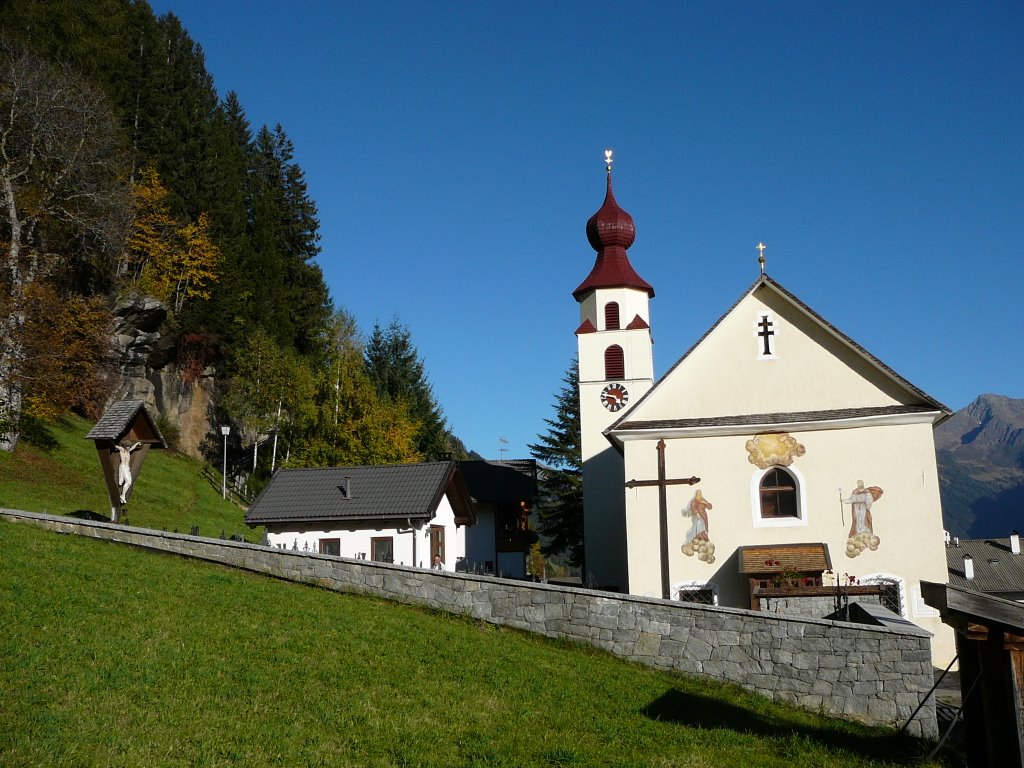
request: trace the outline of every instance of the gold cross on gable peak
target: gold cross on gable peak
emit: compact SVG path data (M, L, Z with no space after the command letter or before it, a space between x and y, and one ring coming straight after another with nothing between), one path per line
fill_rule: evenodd
M766 246L763 242L759 242L756 247L759 252L758 262L760 267L761 274L764 274L765 270L766 259L764 253Z

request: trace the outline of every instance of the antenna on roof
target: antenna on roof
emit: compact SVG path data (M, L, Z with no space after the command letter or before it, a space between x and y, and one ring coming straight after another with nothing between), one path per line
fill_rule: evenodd
M501 458L504 459L505 455L508 451L508 447L509 443L508 439L504 437L499 437L499 453Z

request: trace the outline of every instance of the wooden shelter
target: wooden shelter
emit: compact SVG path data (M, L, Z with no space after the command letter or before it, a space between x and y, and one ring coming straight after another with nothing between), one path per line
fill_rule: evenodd
M117 523L131 494L132 488L151 447L166 448L166 443L143 401L127 400L113 403L85 437L95 442L111 503L111 520ZM126 462L130 474L128 482L123 482L121 467Z
M1024 768L1024 604L996 597L949 584L922 582L922 596L926 603L940 612L942 621L955 629L959 661L964 714L967 732L967 764L974 768Z

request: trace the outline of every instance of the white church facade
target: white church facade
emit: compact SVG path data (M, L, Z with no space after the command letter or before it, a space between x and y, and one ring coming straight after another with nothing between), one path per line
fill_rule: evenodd
M587 236L597 255L592 271L573 293L581 309L577 330L584 497L585 568L597 585L639 595L684 599L697 593L722 606L755 608L758 578L794 577L828 595L831 585L890 585L901 617L933 633L934 662L944 663L954 656L952 633L921 599L920 581L946 582L947 572L933 427L950 415L949 409L898 375L763 272L728 311L661 377L655 381L649 307L655 291L634 271L626 252L636 235L632 218L614 201L609 163L606 200L587 225Z

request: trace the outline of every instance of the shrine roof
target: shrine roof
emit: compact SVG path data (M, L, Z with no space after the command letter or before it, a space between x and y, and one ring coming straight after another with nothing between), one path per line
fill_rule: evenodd
M795 544L740 546L738 550L739 574L759 574L789 572L806 573L810 572L817 573L832 569L831 561L827 544L823 543L799 543Z
M372 465L278 470L247 511L245 521L248 525L363 520L428 520L434 517L442 498L447 492L458 523L467 524L475 521L469 494L457 462L447 461L393 465Z
M137 416L141 414L155 438L141 441L166 447L165 440L143 401L139 400L125 400L112 403L85 437L91 440L107 440L117 443L129 432Z

